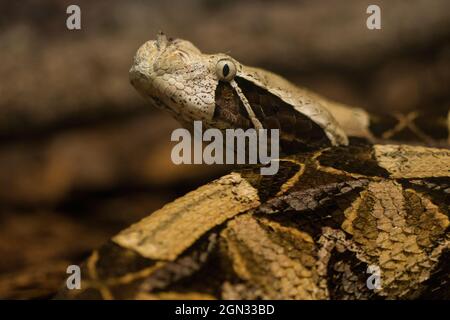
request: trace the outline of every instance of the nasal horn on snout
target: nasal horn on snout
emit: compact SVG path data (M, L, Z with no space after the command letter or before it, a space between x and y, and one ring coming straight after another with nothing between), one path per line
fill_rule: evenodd
M158 31L160 32L157 35L156 44L158 49L161 50L166 49L164 48L168 45L169 41L166 36L162 31Z

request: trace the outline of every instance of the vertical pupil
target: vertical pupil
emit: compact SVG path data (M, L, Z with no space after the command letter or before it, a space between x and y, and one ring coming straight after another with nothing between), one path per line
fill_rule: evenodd
M227 77L230 71L228 64L225 64L223 67L223 68L222 72L224 77Z

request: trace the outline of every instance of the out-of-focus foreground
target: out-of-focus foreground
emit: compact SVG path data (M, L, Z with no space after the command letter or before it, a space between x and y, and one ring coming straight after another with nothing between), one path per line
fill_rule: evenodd
M366 28L366 7L374 1L218 1L208 0L186 1L76 1L82 11L82 30L69 32L66 27L66 7L74 1L47 0L43 1L10 1L0 3L0 213L0 298L48 298L63 283L67 266L81 261L88 253L118 231L178 196L224 173L226 168L198 166L174 166L170 160L170 132L179 126L170 116L145 104L128 82L128 70L136 49L160 30L173 37L188 39L205 52L226 52L244 63L274 71L301 85L341 102L388 113L419 109L448 110L450 105L450 6L447 0L375 1L382 8L382 30L372 32Z

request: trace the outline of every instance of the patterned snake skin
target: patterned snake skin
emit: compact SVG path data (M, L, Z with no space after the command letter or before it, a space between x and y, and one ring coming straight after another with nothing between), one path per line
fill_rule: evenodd
M62 290L56 298L75 299L416 299L450 299L450 293L450 150L402 144L373 144L381 140L406 140L444 146L448 141L448 115L435 115L433 127L423 120L425 115L418 113L380 117L370 115L363 110L334 103L297 87L271 72L245 66L224 54L204 55L188 41L167 39L161 34L157 40L145 43L137 52L130 74L132 84L155 105L167 110L185 126L191 126L193 120L202 120L206 127L229 128L280 128L281 147L285 156L280 159L280 170L274 176L261 176L257 167L250 166L224 176L172 202L116 235L82 265L82 290Z

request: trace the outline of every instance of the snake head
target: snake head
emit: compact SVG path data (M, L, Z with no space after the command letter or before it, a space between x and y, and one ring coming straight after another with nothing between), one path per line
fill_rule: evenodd
M155 40L144 43L137 51L130 72L130 80L133 86L154 105L168 111L183 124L187 125L195 120L201 120L206 127L212 127L221 129L252 128L280 129L281 147L285 149L292 149L296 151L305 147L346 144L348 139L328 110L323 100L293 85L286 80L272 73L259 69L245 66L226 54L204 54L189 41L178 39L172 40L160 33Z
M215 105L215 91L218 81L214 68L214 56L203 55L191 42L179 39L169 41L164 34L159 34L156 40L146 42L139 48L134 58L133 64L130 70L130 80L133 86L145 97L151 100L155 105L171 112L179 120L191 121L196 120L209 121L213 116Z

